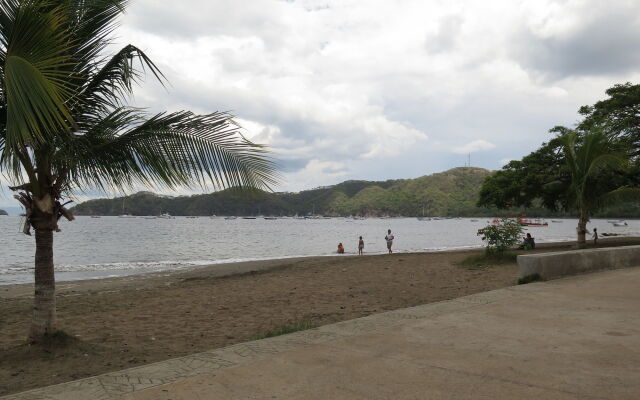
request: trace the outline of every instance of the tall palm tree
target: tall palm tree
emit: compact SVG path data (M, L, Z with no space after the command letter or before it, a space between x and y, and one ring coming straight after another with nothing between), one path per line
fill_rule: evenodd
M584 247L586 243L587 224L592 214L607 205L622 201L635 200L640 198L640 189L627 187L620 187L612 189L610 185L605 185L602 179L596 179L603 174L625 170L628 166L628 160L608 135L601 130L595 128L581 135L574 131L568 131L561 137L566 167L570 177L568 192L569 204L574 206L578 214L578 222L577 231L579 247Z
M35 292L30 340L37 341L56 330L55 287L53 256L53 232L58 230L58 220L62 217L74 219L63 200L75 191L89 189L122 190L142 184L162 188L199 185L204 188L210 183L217 188L236 186L269 189L277 180L276 170L264 147L246 140L228 113L220 112L202 116L186 111L149 115L143 110L129 106L125 100L146 70L163 82L164 77L153 62L138 48L129 44L110 57L106 54L117 19L127 4L127 0L3 0L0 5L0 172L13 183L12 189L26 211L25 234L35 229Z

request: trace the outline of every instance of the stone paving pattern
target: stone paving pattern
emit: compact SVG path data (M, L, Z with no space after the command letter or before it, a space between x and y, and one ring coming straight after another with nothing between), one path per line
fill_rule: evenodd
M309 399L500 399L640 399L640 268L636 267L502 289L446 301L383 313L282 336L237 345L3 397L1 400L61 399L119 399L138 400L303 398Z

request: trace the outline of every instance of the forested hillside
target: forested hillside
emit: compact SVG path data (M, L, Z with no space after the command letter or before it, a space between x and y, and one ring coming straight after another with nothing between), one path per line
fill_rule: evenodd
M231 189L209 194L174 197L161 196L148 192L141 192L122 198L91 200L78 205L72 209L78 215L117 215L126 213L136 215L156 215L165 212L175 215L300 215L316 214L336 216L358 215L365 216L417 216L422 214L432 216L450 216L493 215L496 211L476 206L480 186L490 172L486 169L463 167L414 179L391 180L378 182L368 181L348 181L332 186L303 191L298 193L270 193L259 191L247 192Z
M158 195L150 192L141 192L125 197L92 200L79 204L71 210L77 215L158 215L165 212L179 216L233 215L242 216L261 215L270 216L317 215L340 216L356 215L362 216L492 216L509 214L516 215L523 213L531 217L561 216L574 217L569 211L551 211L537 204L527 208L516 208L509 210L493 208L477 207L477 202L482 184L491 172L482 168L461 167L414 179L379 181L346 181L336 185L293 193L286 192L270 193L259 191L243 192L235 188L208 194L175 197ZM632 217L640 215L640 205L628 205L608 207L597 213L595 217Z

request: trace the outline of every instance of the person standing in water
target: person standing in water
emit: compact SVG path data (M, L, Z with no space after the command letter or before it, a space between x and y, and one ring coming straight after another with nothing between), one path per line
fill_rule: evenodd
M359 255L363 255L364 243L364 241L361 235L359 238L358 249L358 253Z
M340 254L344 254L344 247L342 243L339 243L338 246L337 253Z
M593 236L592 236L594 243L594 245L598 245L597 244L598 237L597 228L594 228L593 231Z
M388 233L385 237L389 254L392 254L392 248L394 237L392 234L390 229L389 228Z

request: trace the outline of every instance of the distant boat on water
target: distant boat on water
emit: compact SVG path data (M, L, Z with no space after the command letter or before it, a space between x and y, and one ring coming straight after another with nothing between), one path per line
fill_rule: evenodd
M92 218L100 218L102 217L98 216L93 215L93 216L90 217Z
M527 226L540 227L544 227L548 226L548 223L546 221L540 220L539 219L534 221L530 220L522 220L520 221L521 225Z
M264 217L265 220L276 220L279 218L275 217Z
M223 219L228 220L234 220L238 218L235 216L228 216Z
M169 213L163 213L157 218L166 219L175 219L175 217L170 215Z
M612 222L612 225L616 227L619 227L628 226L627 222L625 221L619 221L615 222Z
M561 223L564 221L560 220L551 220L551 222L556 223Z
M241 217L244 219L250 220L254 220L257 218L255 217Z

